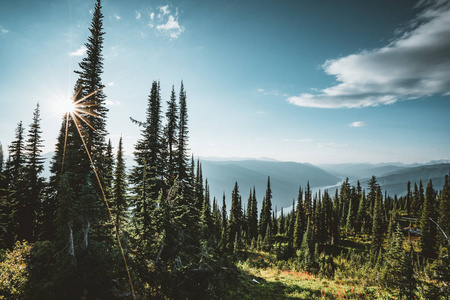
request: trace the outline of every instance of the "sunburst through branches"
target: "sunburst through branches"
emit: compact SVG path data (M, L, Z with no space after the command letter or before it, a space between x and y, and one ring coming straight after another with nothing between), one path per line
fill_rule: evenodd
M64 148L61 169L61 174L63 174L65 155L67 143L68 130L70 119L72 120L80 137L99 185L107 209L109 213L109 216L114 228L115 234L123 259L126 269L132 293L134 299L136 299L134 288L132 281L131 276L125 256L116 224L115 223L99 176L84 138L85 134L83 124L85 124L95 131L97 130L93 126L85 117L86 114L95 117L99 115L92 110L92 108L99 105L93 101L84 101L101 90L99 89L77 100L77 98L81 90L81 88L76 91L71 101L61 101L58 105L58 109L64 114L66 119Z

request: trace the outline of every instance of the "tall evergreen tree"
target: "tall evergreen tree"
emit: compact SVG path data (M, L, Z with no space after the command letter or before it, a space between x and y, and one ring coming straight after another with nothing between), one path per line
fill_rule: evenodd
M179 119L178 112L178 107L176 101L176 96L174 86L172 86L172 90L170 99L167 103L167 107L166 117L167 123L164 129L164 134L167 145L168 158L167 161L167 176L171 182L172 181L175 180L175 170L177 169L176 158L176 147L178 143L177 136L179 127L178 120Z
M23 238L29 241L33 241L37 239L39 234L39 226L38 222L41 221L42 201L45 184L44 178L41 175L43 169L44 159L41 154L42 154L43 141L41 137L40 120L40 112L39 105L38 103L33 116L33 121L30 127L27 140L25 145L26 167L26 171L27 191L22 208L23 212L20 223L21 231L23 234Z
M302 242L303 236L305 229L306 222L305 218L306 216L304 212L303 193L301 188L300 186L297 201L297 206L295 210L295 220L293 241L293 245L295 249L300 249Z
M377 191L375 195L374 206L373 211L372 234L371 249L374 253L378 253L382 246L383 237L382 210L382 196L381 189L377 184Z
M134 201L133 226L138 236L143 240L149 242L152 238L152 228L151 224L153 216L152 215L157 204L157 200L161 191L164 187L163 176L163 162L162 155L163 147L161 141L161 118L160 101L159 84L154 80L148 100L146 122L143 123L142 137L135 146L135 156L136 166L133 168L130 179L134 186L134 192L137 196Z
M81 133L84 137L87 148L97 169L103 174L103 155L106 149L105 138L107 134L106 127L106 118L108 110L105 105L106 96L103 92L104 85L102 84L101 75L103 72L103 57L102 53L104 37L103 24L103 15L101 11L102 6L100 0L98 0L94 7L91 25L89 29L90 33L88 40L85 44L87 56L79 63L80 71L74 72L79 75L79 89L77 92L77 99L86 98L78 104L83 109L81 115L86 122L81 122L78 126L82 127ZM87 169L85 174L88 173L90 167L87 163Z
M268 177L266 192L264 197L263 202L260 218L260 233L264 239L267 230L267 226L268 227L272 228L271 220L272 212L272 203L271 201L272 197L272 193L270 183L270 177Z
M205 187L205 192L202 210L201 220L202 224L202 238L207 241L212 234L213 232L213 222L211 214L211 210L210 195L209 187L207 179L206 178Z
M232 192L231 201L231 205L229 222L228 229L228 234L230 249L233 249L236 236L240 239L240 230L242 223L242 209L241 204L239 200L240 196L237 182L236 181Z
M188 128L187 124L188 120L187 108L186 99L186 94L182 80L180 89L179 100L179 106L178 131L178 141L176 155L176 159L177 165L176 174L181 182L186 182L188 179L188 164L187 160L188 132Z
M9 158L6 165L6 178L7 194L6 205L8 208L6 212L8 216L8 225L6 231L6 236L4 237L5 243L7 247L12 247L13 244L16 238L20 239L25 238L23 232L19 232L19 227L20 219L24 212L24 202L26 195L26 186L27 188L25 172L24 133L22 122L19 122L15 132L15 138L9 147Z
M444 185L440 195L441 197L439 204L439 224L442 229L449 237L450 233L450 182L449 175L446 175L444 181ZM439 234L440 238L439 239L441 243L441 245L445 245L449 243L447 241L445 238L442 234Z
M122 137L120 137L116 157L116 166L114 170L113 183L112 181L113 210L115 218L115 223L118 233L121 230L126 222L127 216L127 212L129 204L127 193L127 186L126 173L123 150Z
M435 192L431 180L428 185L427 185L424 204L423 204L421 216L419 221L421 230L420 247L422 251L422 255L426 257L436 257L436 227L433 223L431 219L435 219L435 213L434 209L435 201Z
M103 184L103 188L105 192L106 197L110 202L113 195L112 194L114 175L114 167L115 163L111 140L109 139L107 144L106 151L104 158L104 167Z

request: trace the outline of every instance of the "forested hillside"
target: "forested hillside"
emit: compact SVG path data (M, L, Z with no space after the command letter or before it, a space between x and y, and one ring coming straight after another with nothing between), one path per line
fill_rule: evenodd
M51 177L43 178L43 166L40 107L36 105L29 127L19 120L14 139L5 152L0 147L0 299L262 299L285 298L312 299L447 299L450 295L450 257L450 179L445 165L441 181L421 181L420 176L428 176L428 169L421 166L406 187L407 193L401 196L387 194L381 187L384 182L395 182L389 177L371 176L367 181L351 184L347 178L333 194L326 190L313 192L312 187L336 184L340 179L314 166L305 164L250 161L215 163L195 160L189 148L188 88L182 81L167 95L161 95L161 82L153 81L149 87L145 120L129 119L140 130L140 138L134 146L134 162L129 172L125 163L123 139L113 146L108 137L106 98L102 77L104 66L103 44L105 36L101 1L97 0L93 10L86 47L87 53L75 72L78 79L73 90L72 106L61 119L59 134L50 166ZM281 206L293 205L295 210L275 215L274 197ZM228 193L212 196L212 183ZM281 191L297 188L294 201ZM214 172L226 173L222 180L207 176ZM401 168L388 176L403 176ZM162 110L164 98L167 110ZM233 178L243 178L241 183Z

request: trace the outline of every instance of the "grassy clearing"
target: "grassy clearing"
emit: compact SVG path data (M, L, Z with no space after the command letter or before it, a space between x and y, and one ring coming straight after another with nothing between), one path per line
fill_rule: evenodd
M241 288L237 290L233 296L240 299L376 299L380 298L387 299L396 299L393 295L379 286L373 285L356 277L343 277L338 267L334 278L323 278L304 271L296 270L285 265L280 267L273 263L276 261L274 255L263 252L246 252L247 259L238 261L237 266L241 272L241 276L240 280L242 284Z

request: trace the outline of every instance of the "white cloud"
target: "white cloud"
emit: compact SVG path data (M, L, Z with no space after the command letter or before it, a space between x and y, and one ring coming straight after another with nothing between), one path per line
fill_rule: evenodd
M141 13L139 11L135 11L136 15L135 19L136 18L138 21L141 17Z
M341 144L330 142L326 143L319 143L316 145L320 148L339 148L348 147L348 144Z
M184 31L184 27L179 25L178 20L176 19L171 15L169 15L167 22L163 24L157 25L156 28L163 34L168 35L172 38L178 38L180 34Z
M294 142L292 143L309 143L313 141L313 140L309 138L299 139L294 139L288 138L283 140L285 141L284 142L290 143Z
M347 126L354 127L359 127L368 126L368 124L369 123L365 122L355 121L357 122L353 122Z
M87 49L83 44L81 47L73 52L69 53L69 56L82 56L86 53Z
M155 13L153 11L150 15L150 19L153 20L154 20Z
M107 86L113 86L114 84L114 82L111 82L107 83Z
M321 66L327 74L334 76L339 83L314 94L305 93L295 97L289 97L286 101L299 106L321 108L358 108L392 104L398 101L415 99L435 95L450 95L450 1L429 1L427 5L410 24L408 28L397 31L404 33L399 37L395 38L391 43L379 49L367 50L340 58L328 60Z
M1 34L5 34L9 33L9 30L5 28L1 25L0 26L0 30Z
M121 102L119 101L106 100L105 103L106 105L111 106L116 106L121 104Z
M170 5L166 5L164 6L160 6L159 9L162 15L163 16L168 15L170 13L169 6Z
M114 17L116 20L120 20L121 18L119 15L115 14Z
M256 90L259 92L265 92L263 91L265 90L261 89Z

